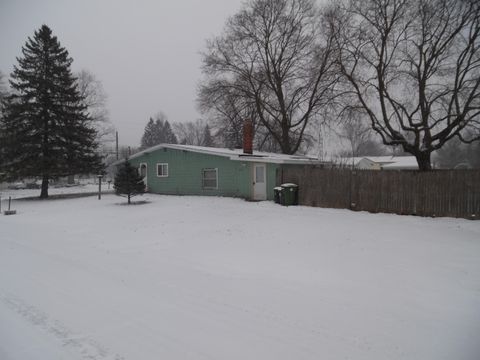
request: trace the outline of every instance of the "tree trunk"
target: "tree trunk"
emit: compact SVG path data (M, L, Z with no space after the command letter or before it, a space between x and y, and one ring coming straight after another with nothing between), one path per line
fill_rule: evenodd
M72 185L75 183L75 175L69 175L67 179L67 184Z
M429 152L423 152L415 154L419 168L420 171L427 171L432 170L431 161L431 153Z
M43 175L41 189L40 199L41 198L43 199L48 198L48 183L49 179L47 175Z
M128 204L131 204L131 196L129 193L127 196L128 200Z
M280 145L281 149L283 154L289 154L290 156L291 152L290 137L288 125L282 124L282 142Z

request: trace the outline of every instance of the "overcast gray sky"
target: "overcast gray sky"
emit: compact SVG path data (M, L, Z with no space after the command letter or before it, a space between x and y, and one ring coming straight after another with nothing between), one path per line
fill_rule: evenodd
M73 71L84 69L91 71L102 82L108 97L108 108L112 122L118 130L121 144L137 146L148 118L159 111L163 111L171 122L193 121L199 118L195 103L197 85L201 75L201 58L199 53L203 50L207 39L220 34L227 18L235 13L241 6L243 0L138 0L134 1L116 0L0 0L0 70L6 74L10 74L25 42L42 24L47 24L73 58Z

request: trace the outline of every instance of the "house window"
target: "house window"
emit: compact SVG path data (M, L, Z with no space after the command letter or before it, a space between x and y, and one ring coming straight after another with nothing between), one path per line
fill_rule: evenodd
M168 177L168 163L157 163L157 177Z
M264 183L265 181L265 167L263 166L255 166L255 182L258 183Z
M202 187L205 189L217 189L218 185L218 169L214 168L207 168L202 170Z

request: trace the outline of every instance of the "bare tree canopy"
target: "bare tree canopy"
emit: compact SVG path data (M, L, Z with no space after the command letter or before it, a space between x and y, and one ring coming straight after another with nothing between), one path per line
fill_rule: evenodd
M208 120L217 135L217 141L221 146L229 148L242 148L242 129L245 118L251 119L255 125L258 123L255 115L254 104L241 96L241 92L221 81L213 80L209 82L201 85L199 91L197 101L199 109ZM187 126L179 123L178 131L186 134ZM177 134L178 138L188 139L188 136Z
M8 91L7 92L7 87L5 79L5 75L0 70L0 102L1 102L3 98L7 95Z
M180 144L185 145L206 146L210 146L210 147L214 145L210 128L204 120L199 119L194 122L172 123L173 130Z
M461 142L458 138L454 138L443 146L435 155L435 162L437 166L441 168L464 169L474 168L479 170L480 166L480 142L468 143Z
M398 145L417 158L420 170L431 170L431 153L455 137L465 142L472 142L479 139L480 81L480 2L472 0L353 0L335 7L326 18L336 39L336 45L340 50L339 65L348 85L347 90L353 101L349 106L359 109L369 118L373 130L379 134L386 145Z
M101 81L96 78L94 74L87 70L84 69L74 75L77 77L77 84L79 92L83 99L97 132L97 142L101 143L114 140L114 134L115 130L109 119L109 116L107 108L107 96Z
M290 154L295 153L301 146L307 126L323 106L329 102L337 79L337 73L334 69L333 45L332 38L325 37L320 21L319 11L313 0L253 0L246 3L241 11L228 20L223 34L208 42L207 49L203 56L205 80L200 91L202 95L218 100L211 103L229 122L240 114L255 112L257 119L278 144L282 152ZM232 95L243 100L232 102Z
M339 138L347 144L349 150L341 152L342 157L375 156L386 155L386 151L382 146L373 136L373 131L369 123L366 118L361 116L357 112L345 111L342 114L344 118L342 122L339 125L339 131L335 131Z

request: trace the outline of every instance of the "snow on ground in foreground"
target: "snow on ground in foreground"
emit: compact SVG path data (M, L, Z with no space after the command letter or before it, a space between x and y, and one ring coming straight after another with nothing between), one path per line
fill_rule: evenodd
M302 207L281 207L269 202L251 203L236 199L147 195L150 203L132 206L119 205L124 199L109 195L98 201L95 197L41 201L16 201L17 216L0 216L0 360L109 359L117 360L178 359L262 359L449 360L480 360L480 222L457 219L435 219Z

